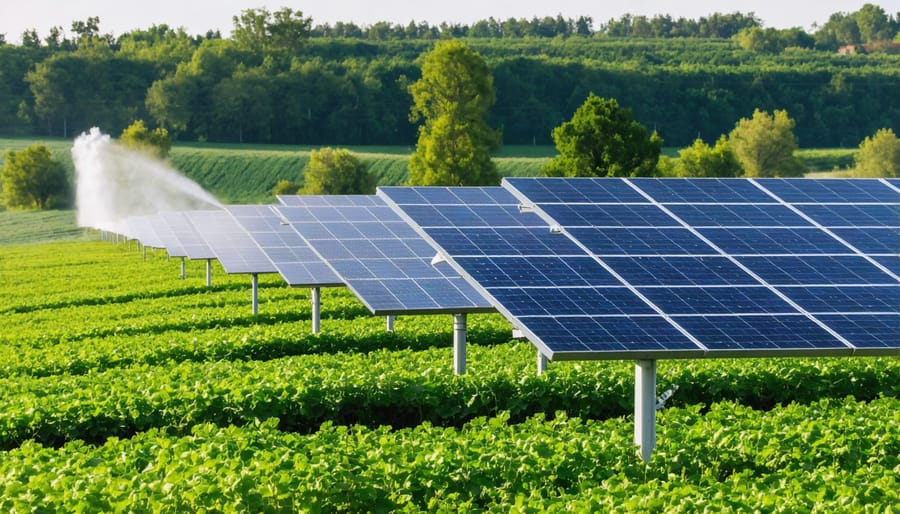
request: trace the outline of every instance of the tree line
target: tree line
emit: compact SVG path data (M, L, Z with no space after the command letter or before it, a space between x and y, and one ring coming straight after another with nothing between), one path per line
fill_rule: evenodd
M592 19L539 18L516 21L522 29L512 30L513 24L489 20L455 31L417 25L415 34L330 32L295 10L249 9L234 17L233 37L226 39L214 31L197 37L162 25L113 37L100 31L99 17L73 23L71 38L58 27L42 40L32 30L20 45L0 45L0 135L70 137L95 125L116 134L138 119L168 130L177 140L325 145L412 145L419 130L409 116L412 99L407 87L421 77L419 59L439 40L458 34L487 61L492 73L496 100L487 117L490 125L501 129L502 144L551 144L551 131L570 116L590 93L615 99L632 110L637 120L656 130L667 146L687 146L698 136L710 142L757 108L769 111L785 109L792 113L802 147L853 147L880 128L893 126L900 117L900 95L895 94L900 75L900 57L884 53L839 57L830 47L855 38L860 41L896 35L898 18L869 3L856 13L837 13L811 37L828 36L825 46L753 49L753 30L768 34L754 14L713 15L695 20L671 20L670 30L641 28L670 26L666 18L621 17L594 29ZM472 27L485 25L489 30L483 34Z

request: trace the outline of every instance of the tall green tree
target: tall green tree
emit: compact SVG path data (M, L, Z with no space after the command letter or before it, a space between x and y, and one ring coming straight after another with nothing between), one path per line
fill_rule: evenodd
M798 147L797 140L793 132L795 123L785 110L775 110L773 114L756 109L751 118L743 118L738 121L735 127L729 134L728 143L734 152L747 177L784 177L801 176L805 171L804 165L794 154Z
M309 160L303 172L304 185L300 192L302 194L371 194L375 192L376 179L369 171L367 166L348 150L327 147L311 151Z
M654 173L662 147L662 141L655 132L648 136L647 129L633 118L630 110L619 106L615 99L604 99L590 93L587 99L575 112L573 118L552 130L552 136L559 154L546 164L543 172L548 176L568 176L573 177L596 176L649 176Z
M490 127L486 120L489 109L495 102L492 74L486 62L480 55L458 40L440 41L424 58L421 78L409 87L413 99L410 120L414 122L424 119L424 124L420 126L416 150L409 160L410 185L495 185L499 183L499 175L490 155L500 147L500 132Z
M43 209L67 203L70 187L65 171L61 163L53 158L49 149L43 145L33 145L19 151L7 150L4 164L0 171L0 183L2 183L2 198L5 205L12 208L34 208Z
M858 152L854 155L855 167L854 176L865 177L900 177L900 141L891 128L885 128L877 131L873 136L865 138L861 143Z
M726 138L723 134L717 141L714 147L711 147L699 138L689 147L679 150L679 158L676 167L676 175L684 177L733 177L741 175L742 169L735 155L729 146Z

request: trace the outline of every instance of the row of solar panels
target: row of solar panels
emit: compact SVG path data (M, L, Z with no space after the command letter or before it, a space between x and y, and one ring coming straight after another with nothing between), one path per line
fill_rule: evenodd
M348 285L375 314L500 311L550 359L852 354L900 354L900 181L879 179L504 179L502 187L380 188L377 196L285 196L277 206L229 206L226 211L201 211L129 218L119 230L125 235L194 259L215 255L229 274L278 271L290 285L301 286Z

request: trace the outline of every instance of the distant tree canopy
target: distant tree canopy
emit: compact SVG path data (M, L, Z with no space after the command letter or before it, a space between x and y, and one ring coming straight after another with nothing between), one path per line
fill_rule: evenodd
M335 149L327 147L311 151L309 160L303 172L304 184L299 194L374 194L376 185L376 178L368 170L367 166L346 149Z
M224 39L216 30L195 36L162 24L114 36L104 32L98 16L74 22L71 29L50 26L49 34L30 29L21 35L21 44L0 44L0 136L33 136L70 137L97 125L107 133L119 133L137 119L167 129L174 140L323 145L412 145L418 135L418 124L409 120L409 85L421 78L421 58L436 42L462 38L467 46L483 58L491 72L496 102L486 116L489 127L502 128L503 144L552 144L551 131L574 112L590 91L632 108L635 119L657 131L671 146L689 146L699 134L710 144L714 135L728 132L743 113L788 109L796 118L795 132L804 146L853 147L883 126L899 130L900 96L895 92L900 76L900 55L888 40L897 38L900 19L869 3L854 13L837 13L816 32L766 29L753 13L714 14L696 19L626 15L604 23L587 18L540 17L479 20L471 25L379 22L365 27L343 22L318 26L297 10L248 9L234 17L234 35ZM838 56L836 50L844 43L871 42L851 56Z
M860 145L859 150L854 156L855 164L854 176L863 177L900 177L900 140L890 128L885 128L877 131L873 136L865 138Z
M552 135L559 155L546 164L544 171L547 176L566 176L575 177L598 176L650 176L655 172L663 141L655 133L648 135L646 128L632 118L630 110L620 107L616 99L603 99L591 93L582 105L576 111L570 120L555 128Z
M172 139L165 128L156 128L152 130L148 130L144 124L143 120L137 120L124 130L120 137L120 143L126 147L143 151L160 159L164 159L167 157L172 145Z
M438 42L424 58L420 79L409 87L413 100L411 120L425 120L420 128L416 150L409 160L409 184L414 185L440 185L449 186L472 185L499 185L500 177L490 156L500 145L500 133L489 126L486 120L488 111L495 101L492 76L484 59L459 40Z
M34 208L43 209L65 205L68 201L70 187L64 168L60 162L52 158L50 150L45 145L32 145L20 151L7 151L4 164L0 171L0 182L2 189L0 196L7 207L14 208Z
M741 164L745 177L784 177L801 176L805 171L804 165L794 154L798 147L796 138L793 132L795 121L790 118L786 110L777 110L772 114L756 109L751 118L741 118L729 135L728 144Z

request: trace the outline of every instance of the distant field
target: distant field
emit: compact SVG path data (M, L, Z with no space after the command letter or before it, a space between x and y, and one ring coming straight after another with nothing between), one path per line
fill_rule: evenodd
M51 210L53 211L0 212L0 246L86 238L84 231L76 226L75 211L69 210Z

